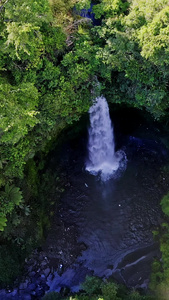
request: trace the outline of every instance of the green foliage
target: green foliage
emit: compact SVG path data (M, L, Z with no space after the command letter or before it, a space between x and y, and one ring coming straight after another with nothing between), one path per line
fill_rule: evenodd
M106 16L106 18L113 17L117 15L119 15L125 12L126 12L127 8L129 7L129 3L127 1L119 0L102 0L101 3L98 4L94 6L93 11L95 14L95 18L101 18L102 16Z
M81 295L76 295L72 297L71 297L68 299L65 300L90 300L88 299L93 300L103 300L103 299L96 297L98 296L87 295L79 294Z
M167 1L152 1L146 1L132 1L129 8L125 8L123 13L119 8L119 12L112 9L109 10L115 15L104 15L102 26L95 27L95 36L99 36L99 40L94 40L98 46L96 52L96 56L103 64L112 69L112 77L111 75L112 89L107 81L105 75L103 78L107 94L112 96L109 97L110 101L119 103L123 102L128 103L132 106L140 108L144 107L158 119L164 115L169 105L168 92L168 81L169 75L167 66L168 62L168 32L168 10ZM99 8L101 5L105 11L104 1L100 1ZM108 5L115 5L115 1L108 1ZM102 14L102 10L98 9L98 13ZM97 5L93 8L97 9Z
M79 1L76 1L75 7L76 5L76 9L80 11L82 9L89 9L91 4L91 1L89 0L83 0Z
M103 284L102 287L102 291L103 299L106 300L119 300L122 299L118 297L117 294L118 289L118 285L113 282L108 282L107 284Z
M145 300L148 299L146 300L150 299L154 299L147 296L141 295L140 295L138 291L132 291L127 299L132 300Z
M38 123L37 114L36 108L38 104L38 92L36 88L31 83L27 84L20 84L20 86L13 86L5 83L0 85L0 114L1 122L0 126L1 132L1 143L5 143L14 144L18 142L22 138Z
M159 229L159 234L158 239L159 237L160 243L161 259L159 260L156 259L153 263L152 270L151 280L150 284L150 288L154 291L155 291L156 299L160 300L164 300L168 299L169 291L168 287L169 277L169 267L168 269L169 263L169 224L168 220L169 212L168 208L169 206L169 195L167 194L162 198L161 203L160 202L163 211L166 216L166 222L161 224L160 228Z
M44 55L52 56L54 59L54 52L57 49L62 49L65 43L65 35L63 32L62 28L54 26L54 18L48 0L38 1L28 0L26 3L22 0L17 0L15 1L8 1L5 6L5 13L4 27L1 33L2 40L2 44L1 51L3 51L3 60L4 64L8 63L10 70L19 76L19 72L26 72L30 69L38 69L42 62ZM10 22L5 21L6 20L10 20Z
M22 0L12 0L10 1L6 1L5 10L6 17L10 20L14 21L15 22L17 21L21 23L32 23L40 25L45 22L50 22L52 17L49 4L47 0L43 0L39 1L28 0L26 3Z
M5 52L10 55L12 59L16 59L21 60L24 56L24 58L28 58L33 64L38 57L39 57L42 50L42 41L41 43L42 38L40 34L41 33L38 33L39 28L38 26L34 26L31 24L21 24L18 22L13 22L6 25L6 34L8 35L8 39L5 43Z
M81 287L86 293L90 295L95 294L99 294L100 292L101 280L99 277L94 277L86 276L86 279L85 280L81 286Z
M7 219L5 215L1 212L0 213L0 231L3 231L5 226L7 226L7 225L6 222L7 224Z
M17 206L21 203L23 196L22 198L22 194L19 188L14 185L9 185L8 183L5 187L4 191L1 191L0 194L0 200L1 204L0 211L0 231L3 231L7 221L7 215L12 213L12 212L15 208Z
M168 280L165 282L160 283L162 284L157 285L156 290L156 299L159 300L167 300L169 297L169 293Z
M157 300L157 299L150 295L141 295L138 291L132 290L130 291L124 288L124 286L116 284L117 283L111 282L103 282L100 278L87 276L84 283L82 284L82 288L85 284L85 288L82 289L85 290L85 295L84 292L80 292L77 294L68 296L70 297L65 297L55 292L50 292L46 294L43 298L43 300L51 299L52 300L58 299L67 300ZM92 282L94 286L93 288L92 286Z
M156 261L155 259L152 265L152 271L151 275L150 288L152 291L155 291L157 287L158 284L162 281L163 277L163 272L162 265L160 261L156 259Z
M169 194L165 195L162 199L160 205L161 203L162 210L168 217L169 215Z
M11 22L5 22L5 27L2 33L2 37L4 38L4 45L3 49L4 53L8 55L14 60L27 60L27 67L30 62L33 66L37 66L39 62L40 56L43 52L43 46L42 39L41 26L45 23L52 21L52 15L50 9L49 4L47 0L39 1L28 0L26 3L22 0L15 0L11 1L8 1L5 6L5 18Z
M136 25L137 29L137 39L142 49L140 54L147 59L150 59L154 63L162 66L168 63L168 41L169 19L169 9L167 5L167 1L163 1L154 1L153 5L148 7L146 1L142 1L143 8L147 8L143 11L142 9L142 18L144 19L144 23L140 24L143 26ZM130 13L127 20L130 21ZM134 10L136 11L137 7L135 5ZM138 15L138 11L136 15ZM136 23L136 18L135 21Z
M19 205L22 199L22 194L20 190L20 188L19 188L14 185L9 186L8 183L5 187L5 190L1 192L1 196L9 202L13 202L13 205ZM9 209L12 210L12 209L13 208Z
M34 160L32 159L28 160L28 161L26 165L25 170L26 179L29 190L31 190L31 192L32 196L36 197L38 196L38 192L39 180L38 169Z
M161 238L160 249L162 253L162 265L163 271L164 273L163 272L163 277L166 281L166 279L169 280L169 268L168 270L169 262L169 226L168 223L166 227L165 225L165 232L162 237L163 238Z

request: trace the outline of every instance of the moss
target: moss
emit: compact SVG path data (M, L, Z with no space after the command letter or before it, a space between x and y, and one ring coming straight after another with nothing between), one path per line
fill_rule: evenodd
M22 252L18 246L8 243L8 245L6 245L0 246L0 285L1 287L5 287L7 285L11 285L16 278L21 274L22 268L23 258Z
M29 159L26 165L25 170L25 176L28 188L31 192L31 195L35 197L39 196L38 195L39 176L38 172L38 168L34 159L32 158L33 159Z

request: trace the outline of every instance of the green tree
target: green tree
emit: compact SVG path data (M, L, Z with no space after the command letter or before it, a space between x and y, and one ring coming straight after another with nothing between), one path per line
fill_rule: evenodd
M118 289L118 285L113 282L109 282L107 283L102 285L102 291L103 299L106 300L120 300L122 299L117 296Z
M169 12L168 1L164 0L156 0L152 2L143 0L138 3L137 1L133 1L131 6L129 15L126 18L125 22L128 27L131 28L131 33L141 48L141 55L156 65L164 67L168 65L169 39ZM133 31L133 27L136 29Z
M0 212L0 231L3 231L5 226L6 226L7 218L8 214L11 214L15 208L17 206L21 203L23 196L22 198L22 194L19 188L14 185L7 185L9 184L5 185L4 191L1 191L0 194L0 205L1 203Z
M95 42L98 46L96 52L96 56L100 63L100 66L105 65L111 70L111 78L112 86L111 88L104 75L103 80L105 84L107 96L113 102L123 102L128 103L132 106L141 108L144 107L158 119L165 114L169 104L168 93L168 82L169 76L167 64L168 42L167 31L168 25L168 8L165 0L163 1L149 1L142 1L138 3L137 1L132 1L130 7L126 7L125 10L115 14L112 8L112 15L103 15L102 26L95 27ZM102 5L104 10L103 0L97 5ZM108 3L114 5L114 1ZM153 36L151 38L150 32Z
M125 13L129 6L129 2L128 1L120 0L102 0L100 4L95 5L93 10L96 18L100 18L103 16L107 18L112 18L118 15Z
M27 84L20 84L20 86L12 86L8 83L4 83L0 85L0 114L1 122L0 126L1 134L1 143L5 143L14 144L18 142L20 138L24 137L28 132L30 130L39 122L36 116L38 112L37 113L38 99L38 92L36 88L31 83Z

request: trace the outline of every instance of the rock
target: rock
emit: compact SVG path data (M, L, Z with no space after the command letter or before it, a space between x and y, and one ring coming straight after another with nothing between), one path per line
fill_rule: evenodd
M85 251L87 249L87 245L86 247L85 243L81 243L80 245L80 249L81 251Z
M32 283L30 284L29 284L28 288L31 292L32 291L36 288L36 285L33 283Z
M47 263L47 261L43 261L41 264L41 267L46 267Z
M47 278L47 282L49 282L53 280L54 276L55 275L50 273Z
M35 269L33 265L31 267L30 265L27 269L28 274L31 272L35 271L33 270Z
M31 300L31 296L32 295L28 294L25 293L21 295L21 298L18 297L18 299Z
M16 290L18 289L14 289L11 294L13 297L16 296L18 291Z
M36 273L35 271L31 271L28 275L30 279L31 278L34 277Z
M36 296L36 292L34 291L32 291L31 294L32 296Z
M19 286L19 290L23 290L26 289L29 283L29 281L27 279L24 283L23 281Z
M37 297L42 297L45 293L45 292L41 287L37 287L35 291Z
M47 278L50 273L50 268L47 268L43 270L44 275L45 275Z
M38 278L34 277L32 279L31 277L31 282L36 285L37 285L41 282L41 278L39 276Z
M44 258L42 254L40 254L38 258L39 261L44 261Z
M46 291L49 290L49 286L45 283L44 284L42 281L41 286L45 292Z
M5 296L6 298L6 290L4 289L2 290L0 290L0 299L3 299L1 300L6 299Z

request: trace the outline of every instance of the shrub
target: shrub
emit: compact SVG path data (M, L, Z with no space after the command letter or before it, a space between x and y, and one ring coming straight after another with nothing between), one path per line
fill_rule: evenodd
M109 282L105 284L102 284L102 288L101 291L102 289L103 299L106 300L118 300L122 299L117 296L118 287L116 283L112 282Z
M99 294L101 290L100 288L102 281L100 278L96 277L92 276L94 277L86 276L85 282L81 285L81 287L86 293L90 295L95 294Z

